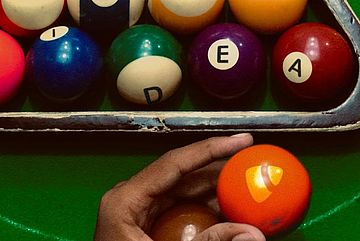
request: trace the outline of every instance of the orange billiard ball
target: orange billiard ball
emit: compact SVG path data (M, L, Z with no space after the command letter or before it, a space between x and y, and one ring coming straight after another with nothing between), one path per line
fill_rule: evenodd
M205 206L199 204L193 203L186 203L174 207L168 210L154 223L150 236L155 241L189 241L193 239L197 234L203 231L213 225L218 223L218 219L214 211Z
M257 227L268 237L286 233L297 227L303 219L309 207L311 194L311 184L309 176L306 170L299 160L292 154L288 151L280 147L266 144L250 146L249 147L235 154L225 165L220 174L217 189L217 195L220 207L225 217L234 222L251 224Z
M277 33L283 31L293 25L297 23L302 17L308 2L307 0L238 0L229 0L230 9L237 20L241 23L253 30L265 34L272 34Z
M207 0L203 1L185 0L149 0L148 5L151 14L154 19L158 24L167 29L175 33L182 34L190 34L198 31L211 24L215 22L220 14L223 8L225 0Z

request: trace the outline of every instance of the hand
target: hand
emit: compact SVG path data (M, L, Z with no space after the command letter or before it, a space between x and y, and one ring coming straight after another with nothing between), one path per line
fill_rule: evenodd
M224 163L221 159L231 156L240 150L253 144L253 140L251 134L242 134L231 137L215 137L180 148L171 150L127 181L118 184L104 195L101 201L100 206L97 225L94 238L95 241L153 241L147 234L150 230L153 222L163 211L184 199L202 199L212 208L219 212L214 192L218 175ZM264 241L266 237L256 228L247 224L219 223L209 228L196 236L192 241Z

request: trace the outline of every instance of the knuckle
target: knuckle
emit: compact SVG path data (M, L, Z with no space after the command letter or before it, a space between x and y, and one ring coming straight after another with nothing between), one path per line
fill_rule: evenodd
M209 230L204 237L205 238L200 241L221 241L221 237L218 232L213 230Z
M113 187L116 188L120 188L124 186L127 182L128 181L122 181L118 183Z
M162 156L163 159L172 160L174 156L176 156L179 150L178 148L174 149L168 151L164 154Z
M100 202L100 209L103 209L114 208L118 206L119 206L119 197L123 196L124 188L125 183L120 185L122 185L109 190L102 195Z
M229 231L236 229L236 225L234 223L226 222L228 223L224 223L224 227L227 231L231 232Z
M182 148L177 148L168 151L164 154L162 155L160 159L170 165L175 166L178 170L181 176L183 174L184 170L183 171L182 166L181 164L180 166L178 162L182 155L182 151L186 150Z
M113 193L112 189L108 191L101 197L100 204L100 208L103 208L111 206L112 201L113 197Z
M214 152L214 149L218 148L217 147L214 143L215 137L211 137L213 138L209 138L205 146L205 149L209 157L207 158L211 159L215 159L216 156Z

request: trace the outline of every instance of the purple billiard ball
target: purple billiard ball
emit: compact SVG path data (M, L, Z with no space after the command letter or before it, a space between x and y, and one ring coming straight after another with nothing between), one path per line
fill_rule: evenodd
M230 23L222 23L210 26L197 35L190 47L188 58L188 67L191 78L195 82L207 93L216 98L224 100L230 100L239 98L250 91L256 84L265 79L266 65L266 55L261 42L257 36L241 25Z

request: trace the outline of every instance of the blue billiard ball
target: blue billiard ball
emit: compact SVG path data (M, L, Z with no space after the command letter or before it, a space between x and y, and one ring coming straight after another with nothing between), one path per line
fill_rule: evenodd
M115 31L120 32L120 31L133 25L138 21L143 11L144 7L144 0L67 0L67 3L70 14L80 27L86 30L93 31Z
M39 38L34 43L30 49L26 57L27 67L27 73L34 84L41 93L50 100L57 102L70 102L75 100L84 94L99 76L101 74L103 61L101 50L95 41L87 34L76 28L64 26L59 26L50 29L41 34Z

